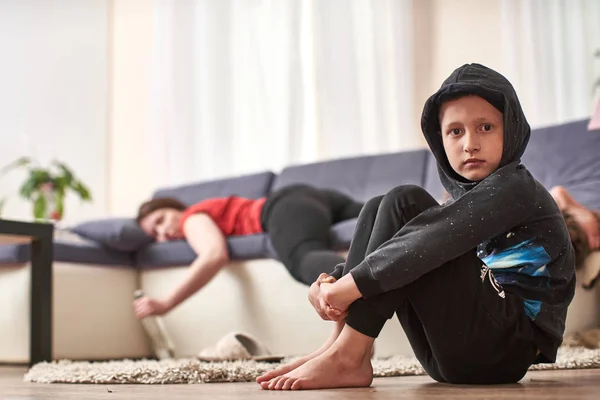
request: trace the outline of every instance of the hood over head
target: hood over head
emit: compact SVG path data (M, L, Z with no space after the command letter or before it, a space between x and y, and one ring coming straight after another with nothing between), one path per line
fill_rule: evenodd
M519 164L530 137L530 127L525 117L516 93L510 82L501 74L480 64L465 64L457 69L444 81L439 90L426 101L421 118L421 128L430 148L437 160L439 176L443 185L455 199L476 186L478 182L471 182L457 173L451 167L443 146L439 117L439 110L443 103L463 96L474 95L480 96L503 113L504 137L504 147L499 169L514 163Z

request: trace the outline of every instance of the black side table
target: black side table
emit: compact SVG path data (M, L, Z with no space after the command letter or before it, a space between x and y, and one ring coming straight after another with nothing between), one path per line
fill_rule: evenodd
M53 234L54 224L6 220L0 219L0 244L13 243L31 243L31 290L30 313L30 365L43 361L52 361L52 290Z

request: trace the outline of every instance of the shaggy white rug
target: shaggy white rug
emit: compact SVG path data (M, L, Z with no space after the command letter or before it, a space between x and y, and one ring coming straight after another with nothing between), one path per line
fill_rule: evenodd
M113 384L170 384L224 382L250 382L265 371L275 368L278 364L245 361L206 363L194 359L158 360L128 360L104 362L84 362L60 361L37 363L24 376L24 381L43 383L82 383ZM530 370L567 369L600 368L600 350L596 349L592 350L581 347L560 347L556 364L540 364L532 366ZM410 375L420 375L425 373L415 357L394 356L389 358L378 358L373 360L374 376L379 377Z

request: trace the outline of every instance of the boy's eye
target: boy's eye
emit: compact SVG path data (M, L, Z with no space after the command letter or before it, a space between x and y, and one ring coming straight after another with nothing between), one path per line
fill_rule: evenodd
M488 124L484 124L483 126L482 124L482 130L488 132L492 130L492 125Z
M454 128L453 130L452 128L449 132L450 135L459 135L461 132L462 131L458 128Z

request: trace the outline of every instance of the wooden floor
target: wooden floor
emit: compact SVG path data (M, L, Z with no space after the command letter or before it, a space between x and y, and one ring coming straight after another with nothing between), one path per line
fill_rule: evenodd
M256 384L248 383L206 384L190 385L98 385L64 384L40 384L24 383L22 378L27 369L23 367L0 367L0 399L115 399L128 398L151 399L241 399L245 400L283 398L306 399L457 399L465 400L470 399L600 399L600 369L530 372L519 384L492 386L470 386L439 384L424 376L410 377L377 378L372 387L364 389L344 389L321 391L283 392L272 392L262 391Z

